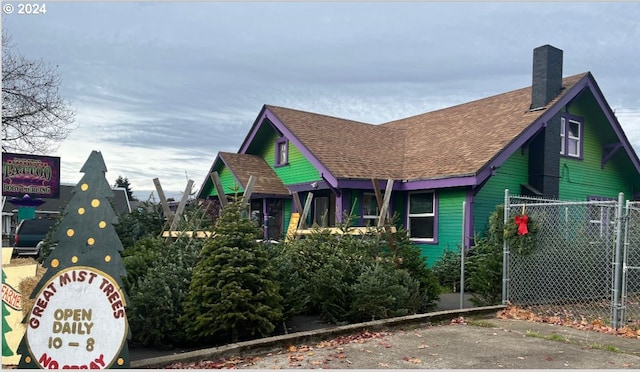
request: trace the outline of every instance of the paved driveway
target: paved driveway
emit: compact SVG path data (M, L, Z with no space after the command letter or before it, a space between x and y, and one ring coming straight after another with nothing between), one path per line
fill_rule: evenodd
M566 327L525 321L488 318L460 324L431 325L419 324L394 326L387 329L367 330L338 335L327 333L323 336L321 330L306 339L295 339L289 344L273 345L269 348L260 348L257 344L253 346L227 350L224 355L214 353L207 357L198 357L183 359L178 363L167 363L155 367L194 368L299 369L323 368L338 369L515 369L573 369L640 368L640 340L624 338L618 336L591 331L578 330Z

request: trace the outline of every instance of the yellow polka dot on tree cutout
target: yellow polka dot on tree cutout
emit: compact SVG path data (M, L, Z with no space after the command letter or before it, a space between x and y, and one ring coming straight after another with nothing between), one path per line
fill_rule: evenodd
M26 356L25 358L25 362L27 363L31 363L31 358L30 356Z
M71 262L75 264L76 263L78 262L78 257L76 256L74 256L71 258Z
M95 244L95 239L93 238L88 238L87 240L87 244L91 246Z
M82 208L78 208L78 214L83 215L85 213L85 209L81 207Z
M97 199L93 199L91 202L92 207L96 208L100 205L100 201Z
M122 366L124 363L124 359L122 358L118 358L117 363L118 365Z
M99 224L99 228L104 229L106 226L107 225L105 221L100 221Z
M85 183L81 185L81 190L83 191L87 191L89 187L89 185Z
M106 257L105 255L105 262L107 262L107 263L111 261L111 256L107 255Z
M59 266L59 262L58 259L53 259L51 263L51 265L54 269L55 268Z
M72 237L74 235L75 231L73 229L69 228L67 231L67 235L68 237Z

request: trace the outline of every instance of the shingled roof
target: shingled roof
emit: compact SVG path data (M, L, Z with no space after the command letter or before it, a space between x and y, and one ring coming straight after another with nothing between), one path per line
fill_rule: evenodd
M405 138L404 129L378 126L334 117L275 106L268 105L265 107L274 114L317 159L320 163L336 177L349 179L390 178L397 179L402 176L404 145Z
M530 111L531 99L531 86L467 103L387 123L381 126L405 130L405 142L403 178L412 180L470 175L476 173L485 165L494 158L511 142L538 119L546 110ZM588 74L588 72L564 78L562 82L564 90L547 105L547 109L551 107L559 100L578 82Z
M247 186L250 176L253 175L256 179L253 190L253 194L280 195L289 195L289 192L275 172L267 163L264 159L258 156L246 154L241 154L225 152L219 152L218 156L230 170L243 187Z
M547 109L531 111L531 87L524 88L463 104L379 125L375 125L270 105L265 106L318 160L335 178L350 179L390 178L394 179L417 180L465 176L475 174L559 100L577 83L589 73L584 73L563 78L563 92L547 105Z

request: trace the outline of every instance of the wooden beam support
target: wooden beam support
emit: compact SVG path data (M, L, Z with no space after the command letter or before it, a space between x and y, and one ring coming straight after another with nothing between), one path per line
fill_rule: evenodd
M219 175L216 170L210 174L210 177L216 190L218 198L222 207L223 208L227 206L228 202L226 195L224 192Z
M387 183L385 190L382 208L380 210L380 215L378 221L378 227L384 227L388 215L390 199L392 192L393 185L394 181L388 178Z
M302 206L298 192L293 192L291 193L294 205L298 214L302 213Z
M304 229L306 226L306 220L310 210L313 198L313 193L309 192L306 199L304 209L301 216L300 217L299 229Z
M173 218L173 215L168 205L167 200L164 193L159 180L158 178L154 178L153 181L154 184L160 200L161 205L163 209L165 215L165 219L169 222L171 222Z
M242 201L244 203L248 203L250 202L250 198L252 194L256 179L253 175L251 175L248 181L243 194Z
M382 210L383 199L382 194L380 190L378 180L375 178L371 179L376 199L379 211Z
M172 231L176 229L181 218L187 201L191 193L192 188L194 181L189 179L186 187L180 202L177 209L169 230Z

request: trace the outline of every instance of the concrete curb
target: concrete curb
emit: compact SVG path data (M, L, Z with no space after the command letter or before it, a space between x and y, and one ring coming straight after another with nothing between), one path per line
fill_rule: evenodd
M434 312L393 318L326 328L259 339L177 354L132 361L130 367L136 369L162 367L172 363L181 362L189 362L206 359L214 360L243 353L249 351L256 353L274 351L281 348L323 338L332 338L344 334L353 333L364 330L373 330L417 323L423 323L451 319L462 316L493 314L506 308L505 304L492 306Z

